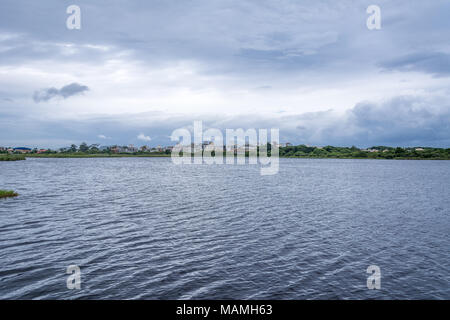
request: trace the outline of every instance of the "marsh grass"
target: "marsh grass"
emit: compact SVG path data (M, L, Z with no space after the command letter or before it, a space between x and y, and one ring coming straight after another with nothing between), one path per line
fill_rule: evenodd
M0 161L11 161L26 160L25 155L16 155L4 154L0 154Z
M18 195L19 194L11 190L0 190L0 198L17 197Z

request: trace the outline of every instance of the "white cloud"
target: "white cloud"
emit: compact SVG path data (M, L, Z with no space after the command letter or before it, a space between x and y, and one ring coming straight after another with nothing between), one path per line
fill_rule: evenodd
M108 137L102 134L101 134L97 136L98 138L103 139L110 139Z
M142 133L137 136L137 137L139 140L146 141L150 141L152 140L151 137L147 136Z

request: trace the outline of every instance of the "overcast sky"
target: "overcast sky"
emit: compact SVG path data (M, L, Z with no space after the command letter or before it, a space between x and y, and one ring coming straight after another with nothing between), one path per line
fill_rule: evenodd
M204 127L229 128L280 128L280 142L368 147L373 145L450 147L450 1L372 0L368 1L232 0L171 1L55 0L0 0L0 146L61 147L82 142L103 144L172 145L169 137L173 129L192 126L193 120L204 120ZM73 3L81 8L81 30L70 30L66 26L66 8ZM373 4L381 7L381 30L368 30L366 8Z

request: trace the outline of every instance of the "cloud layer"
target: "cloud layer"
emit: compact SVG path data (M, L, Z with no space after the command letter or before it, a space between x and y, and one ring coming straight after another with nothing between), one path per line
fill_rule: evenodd
M32 117L22 118L0 116L0 125L7 133L4 137L17 144L25 144L38 145L42 139L47 140L47 146L58 146L63 140L67 144L83 142L105 144L105 138L109 139L107 145L116 144L126 145L131 144L143 144L151 142L156 145L172 145L170 138L172 131L179 128L186 128L192 131L193 120L202 120L204 129L211 128L219 128L225 135L225 129L280 128L280 141L320 146L330 145L370 147L375 145L398 146L424 146L445 147L450 145L450 106L438 98L428 99L412 96L399 96L381 103L361 102L343 113L333 110L287 115L280 114L273 117L250 114L236 116L223 114L206 117L196 114L188 116L180 114L169 114L158 112L113 116L100 116L88 119L38 120ZM38 139L30 138L26 130L38 132ZM18 126L21 134L15 134L13 128ZM99 128L103 131L103 135L97 135Z
M168 1L76 1L81 9L81 30L68 30L65 25L67 4L63 1L1 0L0 6L0 145L16 145L61 147L71 143L102 141L109 144L169 144L168 137L173 129L191 125L193 120L203 120L206 125L219 128L279 128L282 140L297 143L369 146L373 144L449 146L448 116L450 105L450 38L449 1L379 0L382 21L381 30L367 30L367 8L373 1L290 0Z

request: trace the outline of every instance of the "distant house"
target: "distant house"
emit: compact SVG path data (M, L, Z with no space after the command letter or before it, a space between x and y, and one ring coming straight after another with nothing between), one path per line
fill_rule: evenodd
M118 146L113 146L110 148L111 152L116 153L120 152L119 151L119 150Z
M226 145L225 148L226 151L231 152L235 152L236 148L236 146L234 145Z
M126 148L126 152L131 153L138 152L138 148L134 147L135 146L131 144Z
M45 149L41 149L37 150L37 152L38 154L47 152L49 150Z
M111 152L114 153L133 153L138 152L138 148L137 148L132 145L127 146L129 147L123 146L114 146L110 147Z
M415 151L424 151L424 149L422 148L415 148Z
M209 146L215 144L211 141L204 141L202 144L202 150L204 150Z
M13 149L14 152L23 153L29 153L33 150L32 149L23 147L18 147Z

